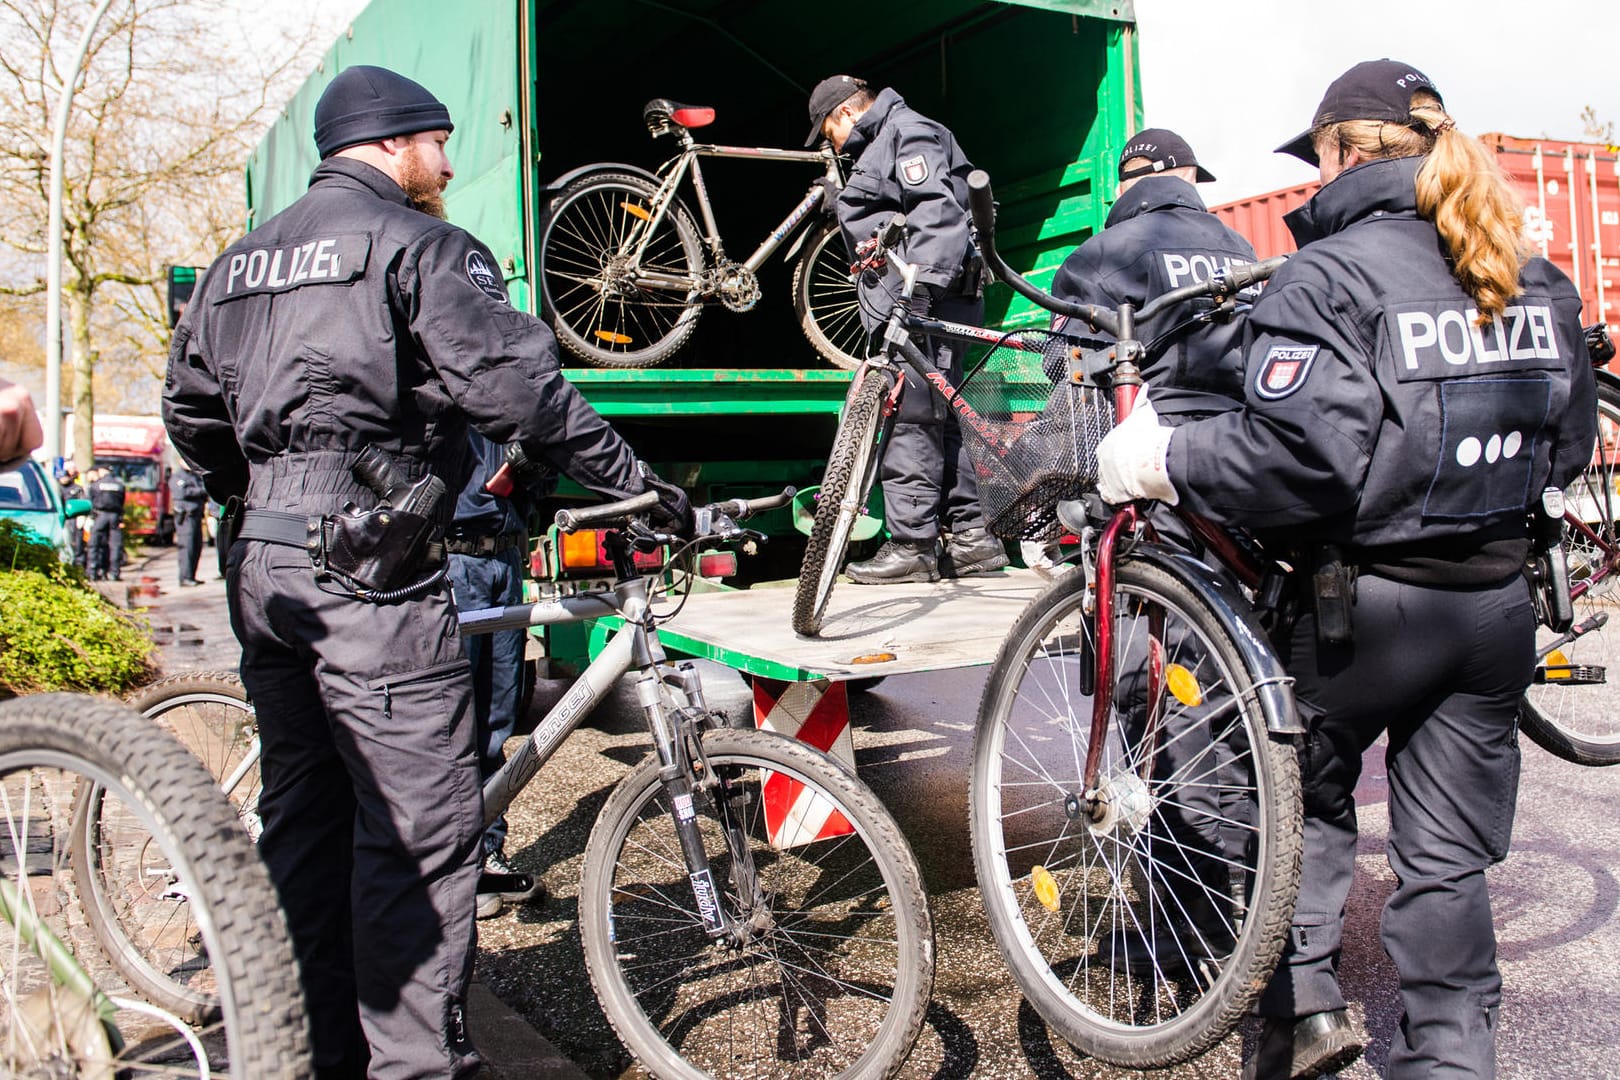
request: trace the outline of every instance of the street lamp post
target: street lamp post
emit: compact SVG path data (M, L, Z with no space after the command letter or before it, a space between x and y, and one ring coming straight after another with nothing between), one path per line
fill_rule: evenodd
M48 206L47 253L46 401L45 406L46 446L58 465L63 454L61 394L62 390L61 306L63 189L63 161L70 108L94 32L114 0L100 0L85 28L55 111L53 140L50 163L50 186ZM79 437L90 438L89 431Z

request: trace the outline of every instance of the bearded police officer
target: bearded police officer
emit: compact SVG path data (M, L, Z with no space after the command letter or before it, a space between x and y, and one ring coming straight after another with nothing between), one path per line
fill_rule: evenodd
M94 472L94 478L89 488L89 497L94 511L91 531L88 570L92 580L120 580L123 557L122 518L126 500L126 489L122 480L111 470L104 467Z
M604 495L623 498L656 487L669 526L690 528L685 495L643 470L628 448L560 374L554 339L541 322L510 307L494 255L471 236L437 217L452 170L443 148L453 128L447 109L418 83L381 68L356 66L335 76L315 108L315 140L322 159L304 196L231 247L212 265L174 335L164 399L164 416L176 446L216 500L245 500L239 539L229 551L227 579L233 626L243 645L242 676L259 714L263 744L262 854L273 875L296 946L321 1076L458 1077L480 1065L467 1033L465 993L474 954L474 907L482 818L471 682L443 569L440 531L469 472L467 424L499 442L514 442Z
M1286 538L1303 550L1301 616L1276 639L1306 723L1304 856L1293 930L1259 1009L1268 1020L1243 1075L1261 1079L1314 1077L1341 1068L1358 1055L1366 1038L1350 1021L1336 971L1357 846L1354 794L1364 752L1386 728L1390 862L1396 883L1381 920L1382 939L1399 977L1404 1016L1389 1053L1389 1079L1495 1076L1494 1040L1501 989L1485 869L1506 855L1518 780L1517 709L1533 672L1536 615L1523 567L1532 548L1526 509L1548 487L1562 489L1591 462L1596 432L1595 384L1579 325L1581 299L1567 278L1543 259L1523 259L1520 206L1488 151L1457 129L1430 80L1409 64L1383 59L1359 64L1330 85L1310 128L1281 149L1319 167L1321 191L1287 219L1301 250L1270 282L1247 320L1243 408L1169 429L1143 407L1107 436L1099 451L1102 495L1111 502L1150 496Z
M850 252L898 213L905 214L909 230L900 255L920 268L911 310L922 316L977 324L983 316L981 270L966 206L966 177L973 168L948 128L913 111L891 87L875 94L863 81L844 74L823 79L814 89L809 104L809 147L824 139L854 160L853 170L836 201L836 213ZM871 560L846 567L850 581L865 584L917 581L996 570L1008 564L1004 548L985 528L975 476L964 450L955 413L909 368L901 409L883 457L881 475L889 540ZM886 323L901 288L900 277L891 267L878 282L860 281L861 318L870 334ZM959 382L965 345L936 339L920 339L917 346L952 383Z
M189 469L181 468L173 471L170 483L175 518L176 540L178 547L178 584L184 588L200 584L196 575L202 544L203 516L206 510L207 493L200 478Z

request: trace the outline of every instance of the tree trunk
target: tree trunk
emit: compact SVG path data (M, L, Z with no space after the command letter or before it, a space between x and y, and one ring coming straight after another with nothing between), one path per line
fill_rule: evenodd
M98 354L93 346L91 338L90 313L94 286L88 287L82 280L70 279L63 284L69 311L72 374L70 396L74 421L74 462L82 473L93 465L93 444L94 402L93 379Z

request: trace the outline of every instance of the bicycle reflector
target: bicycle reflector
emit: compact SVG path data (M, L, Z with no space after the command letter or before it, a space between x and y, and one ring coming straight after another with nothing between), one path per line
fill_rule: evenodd
M1060 907L1060 890L1054 877L1043 865L1034 865L1031 870L1031 881L1035 895L1041 904L1051 912L1057 912Z
M603 544L606 533L596 530L579 530L574 533L558 533L560 561L563 570L588 570L611 569L612 561ZM637 569L648 570L658 569L664 565L665 555L663 548L650 552L634 551L632 558L633 564Z
M705 578L724 578L736 575L738 571L738 558L734 552L709 552L698 555L698 575Z
M650 220L651 216L649 211L637 204L626 202L621 202L620 206L624 211L632 216L644 221Z
M610 344L622 345L631 343L632 339L628 336L616 332L603 330L598 330L594 331L594 336L601 340Z

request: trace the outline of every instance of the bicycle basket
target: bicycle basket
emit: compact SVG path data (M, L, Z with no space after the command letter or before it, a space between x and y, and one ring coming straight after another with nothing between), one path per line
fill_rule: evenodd
M1096 447L1114 424L1110 394L1095 386L1069 383L1067 353L1076 342L1060 334L1031 330L1018 332L1016 343L1003 342L967 375L952 404L958 416L964 445L976 473L983 512L990 532L1005 539L1046 540L1060 534L1055 505L1095 488L1097 477Z

